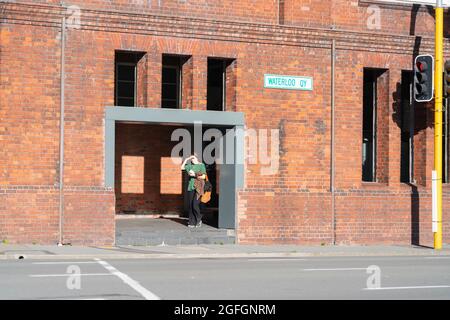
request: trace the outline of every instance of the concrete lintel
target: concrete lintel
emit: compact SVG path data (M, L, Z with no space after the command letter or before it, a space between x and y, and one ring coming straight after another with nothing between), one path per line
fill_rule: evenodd
M105 116L106 120L139 122L154 123L174 123L178 124L189 125L200 122L204 124L218 126L244 126L245 122L244 113L240 112L229 112L207 111L196 110L176 109L150 108L128 107L112 107L108 106L105 110Z

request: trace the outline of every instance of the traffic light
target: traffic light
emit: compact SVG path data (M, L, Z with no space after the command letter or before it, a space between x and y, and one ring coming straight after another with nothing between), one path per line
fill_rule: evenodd
M446 98L450 96L450 60L446 60L444 66L444 97L446 97Z
M415 58L414 73L414 83L415 87L414 94L415 101L420 102L427 102L433 100L434 88L434 81L433 77L434 73L434 58L430 55L420 55Z

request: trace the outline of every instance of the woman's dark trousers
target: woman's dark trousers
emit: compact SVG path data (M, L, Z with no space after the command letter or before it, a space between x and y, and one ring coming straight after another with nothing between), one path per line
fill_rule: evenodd
M202 215L201 217L200 206L200 199L197 199L197 195L195 190L191 191L188 191L189 207L189 224L192 225L196 225L201 222Z

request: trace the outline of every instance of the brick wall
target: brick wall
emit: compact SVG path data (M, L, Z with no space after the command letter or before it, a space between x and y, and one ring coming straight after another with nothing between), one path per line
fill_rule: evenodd
M239 195L239 200L238 221L239 225L238 234L239 242L249 244L301 244L310 245L327 244L331 243L332 234L331 221L332 223L330 195L325 193L303 192L305 193L287 192L244 192Z
M59 240L59 189L46 186L33 186L8 186L0 188L0 239L10 243L45 244L57 244ZM64 191L64 218L62 226L64 233L63 244L86 245L109 245L114 243L114 232L115 228L114 217L114 192L98 188L94 192L93 188L69 188Z
M77 0L71 0L63 3L67 6L77 6L84 9L106 10L123 11L131 13L143 13L155 15L164 15L213 19L223 20L240 21L244 20L259 23L275 23L277 20L278 0L251 0L233 1L211 0L109 0L91 0L87 1ZM35 0L30 2L41 4L48 4L59 5L61 1L55 0Z
M183 208L182 178L181 163L173 163L170 157L172 148L177 143L171 142L171 134L175 127L137 124L118 124L116 128L116 165L115 169L116 181L115 189L116 193L116 213L158 214L175 213L181 213Z
M313 0L284 0L284 24L306 27L327 28L332 28L360 32L376 32L390 34L417 35L418 36L432 36L434 29L434 16L429 8L410 5L394 5L372 0L331 0L327 1ZM445 31L448 36L449 29L446 26Z
M49 188L44 189L37 187L24 187L20 188L16 187L3 187L0 192L0 240L6 240L11 243L50 243L57 244L59 235L59 219L58 215L59 201L59 195L57 190Z
M59 85L60 81L58 60L60 55L59 36L59 30L40 27L31 28L19 25L2 25L0 29L0 39L1 63L0 117L2 121L0 127L1 138L0 142L1 156L0 185L52 185L57 182L59 149L58 137L59 133L58 125L59 121ZM34 39L41 39L37 43Z
M147 88L149 84L148 73L149 66L148 64L147 55L144 55L139 61L136 68L137 70L137 75L136 79L137 83L136 82L137 92L138 92L136 105L139 106L144 106L148 105Z
M377 135L377 142L376 177L376 181L382 183L388 183L390 174L389 170L390 160L389 144L390 140L389 137L391 117L390 98L389 75L389 71L386 71L377 78L377 112L376 116L377 123L376 127Z
M235 58L227 78L229 84L236 84L235 94L227 95L227 101L236 111L245 112L247 128L280 131L280 163L275 175L264 174L267 165L246 163L246 182L238 197L238 239L240 243L285 243L312 244L331 243L333 236L330 186L331 40L335 39L337 49L336 72L336 242L341 243L411 243L413 239L422 244L430 244L430 180L433 163L433 132L430 105L418 105L416 114L414 174L417 186L400 183L400 129L394 118L395 94L403 70L411 69L413 54L433 53L432 19L424 9L418 10L415 34L425 35L419 40L410 36L411 14L407 9L382 7L382 30L366 30L367 4L355 5L357 1L284 1L283 19L288 26L275 25L279 14L276 1L227 1L189 2L184 5L162 0L163 7L157 10L147 5L138 9L128 1L73 1L69 3L93 10L81 10L81 28L69 28L66 33L65 142L65 241L74 244L112 244L114 237L114 212L131 209L142 212L155 210L172 211L181 205L174 179L163 179L175 173L175 168L161 162L161 156L167 154L170 145L165 140L168 128L123 124L117 126L116 178L123 167L133 172L124 178L133 193L123 193L119 178L114 191L104 187L104 107L114 105L114 50L132 50L146 53L139 71L139 106L158 109L161 101L161 66L163 53L191 56L183 68L185 95L183 108L206 110L207 57ZM55 243L58 239L59 171L60 18L63 10L50 1L33 1L39 7L10 3L1 5L3 19L0 28L0 170L0 238L16 242ZM365 184L361 181L362 80L364 67L389 69L382 87L386 98L380 124L384 129L382 152L383 183ZM278 74L314 77L314 91L263 89L264 74ZM444 241L448 243L450 188L445 186ZM145 157L134 164L122 164L123 157ZM320 13L315 8L325 3L330 5ZM160 167L170 173L161 180ZM133 10L133 14L118 13L114 10ZM146 178L148 165L155 170ZM330 21L337 26L335 31L329 27ZM159 14L177 15L177 19Z
M115 235L115 222L114 218L115 210L114 202L115 196L113 190L104 190L104 188L94 188L68 188L64 193L64 202L65 208L64 213L63 238L63 242L79 245L110 245L114 243Z

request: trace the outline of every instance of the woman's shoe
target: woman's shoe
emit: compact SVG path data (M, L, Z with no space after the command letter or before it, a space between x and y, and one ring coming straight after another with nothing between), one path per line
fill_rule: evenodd
M202 226L202 221L201 221L195 226L198 228Z
M189 224L188 223L188 228L193 228L197 227L197 225Z

